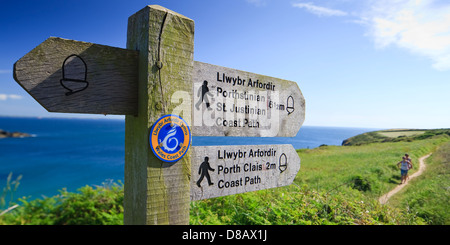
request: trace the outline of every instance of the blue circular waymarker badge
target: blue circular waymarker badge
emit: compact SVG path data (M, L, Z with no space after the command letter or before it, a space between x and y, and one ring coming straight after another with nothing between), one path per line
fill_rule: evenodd
M149 138L150 146L155 155L161 160L167 162L175 162L182 158L186 153L190 145L191 139L191 135L190 130L186 122L180 117L176 115L169 114L162 117L157 120L152 127Z

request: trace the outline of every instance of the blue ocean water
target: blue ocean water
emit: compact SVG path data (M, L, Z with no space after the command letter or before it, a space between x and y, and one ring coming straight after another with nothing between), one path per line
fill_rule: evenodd
M86 119L22 118L0 117L0 129L12 132L17 131L31 134L35 137L23 138L8 138L0 139L0 192L6 184L6 179L9 173L13 173L13 180L22 174L20 185L13 197L19 197L26 196L32 199L59 194L58 190L65 188L69 191L75 191L79 188L86 185L100 185L111 180L123 182L124 174L124 140L125 125L124 120ZM341 145L342 141L352 136L362 133L372 131L377 129L360 128L323 127L303 126L296 137L280 138L276 137L260 138L220 137L193 137L192 146L211 145L247 145L270 144L292 144L296 149L303 148L314 148L323 144L332 145Z

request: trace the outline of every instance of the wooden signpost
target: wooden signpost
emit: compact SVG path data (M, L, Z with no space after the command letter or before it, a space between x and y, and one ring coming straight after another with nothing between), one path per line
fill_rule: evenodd
M188 224L190 201L283 186L291 184L300 168L300 160L292 145L203 146L189 147L191 136L256 136L273 137L296 136L305 118L305 101L298 85L294 82L194 61L193 57L194 41L194 20L157 5L144 7L128 19L127 49L123 49L52 37L46 40L14 64L14 79L49 112L108 114L125 115L125 172L124 195L124 224Z

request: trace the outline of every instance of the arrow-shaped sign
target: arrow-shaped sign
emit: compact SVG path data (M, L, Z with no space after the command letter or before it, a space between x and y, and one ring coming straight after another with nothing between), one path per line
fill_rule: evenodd
M31 96L50 112L101 114L136 115L137 108L138 52L130 50L83 42L53 37L50 37L19 60L14 65L14 78Z
M286 145L257 145L213 146L199 146L193 147L191 158L191 200L197 200L229 195L283 186L290 185L293 181L300 168L300 158L292 145L284 144Z
M295 137L305 119L305 100L296 82L271 77L199 62L195 62L193 75L194 83L193 120L192 133L197 136L234 136Z

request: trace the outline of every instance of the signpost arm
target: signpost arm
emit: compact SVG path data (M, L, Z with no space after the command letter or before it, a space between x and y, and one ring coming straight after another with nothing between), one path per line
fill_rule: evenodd
M146 7L130 17L128 21L127 49L139 50L138 101L138 116L127 115L125 121L125 163L124 206L124 224L189 224L190 188L190 151L179 161L172 163L163 162L156 157L149 146L149 138L150 130L156 120L164 114L177 114L182 117L190 124L191 117L192 79L194 36L194 21L179 14L159 6L153 5Z

